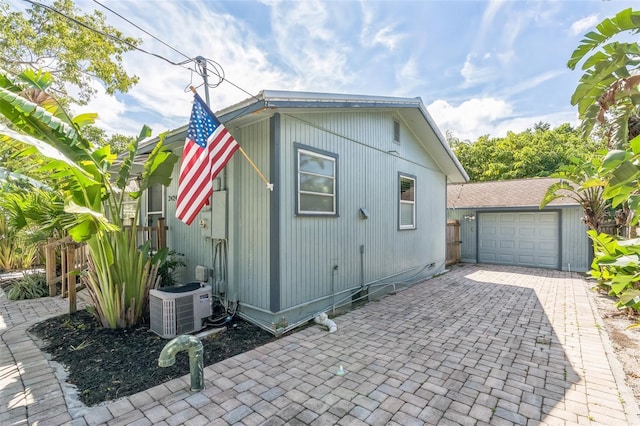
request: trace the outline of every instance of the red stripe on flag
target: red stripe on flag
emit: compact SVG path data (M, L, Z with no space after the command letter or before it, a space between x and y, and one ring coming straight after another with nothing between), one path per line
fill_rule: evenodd
M184 147L179 178L178 193L176 207L176 217L186 223L191 224L208 200L212 192L212 181L225 166L239 146L227 129L222 125L202 102L201 98L196 95ZM206 148L202 147L206 140Z

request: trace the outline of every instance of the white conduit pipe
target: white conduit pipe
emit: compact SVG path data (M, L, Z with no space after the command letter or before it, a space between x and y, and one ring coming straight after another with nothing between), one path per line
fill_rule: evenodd
M322 313L320 314L314 318L315 323L325 326L328 328L329 333L333 333L333 332L337 331L337 326L335 322L333 320L329 319L326 313Z

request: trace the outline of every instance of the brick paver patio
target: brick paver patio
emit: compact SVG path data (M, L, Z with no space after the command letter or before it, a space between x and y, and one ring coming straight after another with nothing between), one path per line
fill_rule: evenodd
M335 319L339 330L331 335L316 325L259 348L205 368L205 389L197 393L190 392L188 375L103 406L86 407L66 396L53 370L24 330L42 318L66 312L66 301L56 298L11 303L0 296L0 424L208 425L246 424L377 425L640 425L637 403L624 383L624 377L588 295L588 285L578 274L547 270L481 265L453 266L452 271L375 302L371 302ZM346 374L335 374L341 364Z

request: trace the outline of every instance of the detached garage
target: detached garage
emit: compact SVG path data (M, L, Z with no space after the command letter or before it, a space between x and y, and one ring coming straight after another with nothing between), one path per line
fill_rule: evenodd
M590 245L586 232L587 228L582 222L583 210L574 200L556 200L541 211L538 207L548 187L558 179L548 178L537 178L516 180L449 185L447 193L448 219L458 220L460 224L460 250L462 262L499 264L567 270L583 272L588 270L590 265Z

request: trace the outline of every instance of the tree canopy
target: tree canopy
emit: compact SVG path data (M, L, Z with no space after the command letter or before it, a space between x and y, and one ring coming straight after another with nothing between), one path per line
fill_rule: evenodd
M105 15L96 10L91 14L83 14L75 7L72 0L55 0L51 6L60 13L38 6L32 6L23 13L11 10L6 0L0 0L0 60L4 69L10 73L16 75L29 68L47 70L55 79L51 91L59 101L66 102L85 103L96 93L91 82L96 78L102 82L108 94L113 94L117 91L126 92L138 82L138 77L128 74L124 69L122 63L122 55L136 47L141 41L131 37L127 37L119 30L105 23ZM90 30L83 26L93 27L96 31Z
M473 143L455 138L449 133L447 137L450 145L459 160L469 175L471 182L488 181L550 176L561 166L570 163L572 158L589 158L595 152L605 147L604 141L583 138L578 130L565 123L554 129L547 123L536 123L533 130L529 129L519 133L510 132L504 137L494 138L483 136Z
M616 40L617 36L626 32L633 34L640 34L640 12L629 8L619 12L613 17L605 19L585 35L580 45L576 48L566 66L574 70L580 62L584 72L571 98L571 103L578 107L579 118L583 121L582 127L584 134L589 135L598 126L602 128L600 132L606 136L610 147L616 149L625 149L629 141L640 134L640 118L639 114L640 96L640 45L636 42L624 42Z
M140 45L140 40L124 36L122 32L106 24L104 15L98 11L88 14L80 13L72 0L55 0L51 7L60 13L36 5L22 12L13 11L5 0L0 0L0 66L9 75L17 76L26 70L37 69L53 76L48 92L55 95L57 102L63 105L87 103L95 93L93 82L99 80L109 95L117 91L126 92L138 81L138 77L127 74L122 63L122 54ZM22 146L2 145L0 149L0 167L10 172L26 175L39 181L44 180L43 172L37 170L43 159L35 152L30 152L28 161ZM86 126L84 138L97 145L109 145L116 154L124 149L134 138L116 134L108 135L102 130L94 126ZM51 98L42 96L41 92L32 92L31 100L38 104L51 103ZM82 25L93 28L97 31L90 30Z

